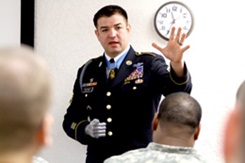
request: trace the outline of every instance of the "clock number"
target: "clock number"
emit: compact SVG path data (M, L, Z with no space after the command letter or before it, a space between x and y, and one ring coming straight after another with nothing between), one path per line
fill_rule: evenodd
M163 24L165 22L163 20L159 20L157 21L159 24Z
M172 10L173 11L177 11L177 6L173 5Z
M188 31L189 29L185 26L184 25L183 30L184 30Z
M162 27L159 29L164 31L166 29L165 26L160 26Z
M160 13L161 17L163 18L167 18L167 14L165 13Z
M188 14L187 13L183 13L183 18L187 18Z
M181 8L180 11L180 13L182 13L182 9L184 8Z
M170 30L167 30L167 34L166 32L165 36L169 36L168 35L170 32Z
M172 11L170 9L166 7L166 13L170 13Z

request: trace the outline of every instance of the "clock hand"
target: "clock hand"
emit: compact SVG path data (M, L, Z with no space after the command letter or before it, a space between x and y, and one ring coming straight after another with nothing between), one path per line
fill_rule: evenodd
M179 19L184 15L180 15L180 16L175 19L175 20Z
M174 21L174 16L172 11L171 13L171 16Z
M173 21L170 23L172 24L176 23L175 22L174 16L172 11L171 13L171 16Z
M168 30L167 31L166 36L170 33L171 27L172 29L173 24L175 24L175 21L173 12L171 12L171 16L173 21L171 23L170 21L170 26Z
M166 35L164 36L167 36L169 34L172 27L174 23L175 22L171 22L171 24L168 30L167 31Z

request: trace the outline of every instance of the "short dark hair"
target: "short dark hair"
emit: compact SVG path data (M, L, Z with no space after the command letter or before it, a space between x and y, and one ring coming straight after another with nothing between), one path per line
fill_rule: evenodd
M117 13L123 16L126 20L127 21L128 21L128 17L126 11L121 7L117 5L108 5L101 8L101 9L97 11L98 12L94 15L93 22L95 27L97 27L97 23L98 19L104 16L109 17Z
M161 103L160 106L158 114L158 118L160 119L160 123L162 123L169 122L183 125L188 126L194 129L199 125L201 118L202 114L202 110L200 105L196 99L195 99L187 93L183 92L177 92L166 96Z

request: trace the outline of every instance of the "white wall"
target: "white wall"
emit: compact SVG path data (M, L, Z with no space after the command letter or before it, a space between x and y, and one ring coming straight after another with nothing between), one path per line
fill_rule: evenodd
M153 41L165 46L167 42L161 39L154 30L153 21L154 15L156 11L161 5L168 1L158 0L107 0L101 1L81 0L40 0L36 2L36 29L35 44L36 50L42 54L48 62L54 75L56 89L55 100L52 110L55 117L55 122L52 134L54 141L53 146L44 149L40 154L51 163L79 163L84 162L86 151L86 146L82 145L66 136L62 128L62 121L71 97L73 85L76 75L77 69L90 58L101 55L103 51L94 34L94 27L92 21L93 16L96 11L103 6L109 4L119 4L127 10L129 17L129 21L132 27L131 43L137 51L150 51L155 50L150 46ZM203 108L202 128L200 136L195 146L200 152L208 157L214 163L223 162L222 157L222 151L223 131L224 121L234 102L235 93L238 86L245 77L243 70L245 70L245 66L242 61L244 53L244 40L245 36L244 29L243 16L245 12L242 7L242 1L237 0L227 1L220 1L208 0L204 1L185 0L181 1L189 6L193 12L195 17L195 25L191 35L188 38L185 43L192 46L185 54L185 58L193 79L193 88L192 95L199 101Z
M15 45L13 46L20 45L20 0L1 0L0 3L0 47L6 46L10 46Z

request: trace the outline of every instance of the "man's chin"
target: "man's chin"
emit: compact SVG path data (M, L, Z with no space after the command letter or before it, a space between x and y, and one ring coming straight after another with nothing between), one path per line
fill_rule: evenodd
M122 49L114 49L110 51L109 50L110 54L115 55L117 55L121 53L122 51Z

